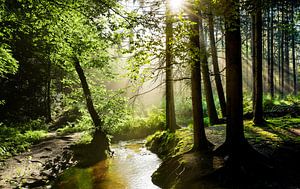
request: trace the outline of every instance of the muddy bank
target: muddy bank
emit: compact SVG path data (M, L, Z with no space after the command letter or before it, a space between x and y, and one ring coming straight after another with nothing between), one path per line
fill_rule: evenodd
M83 133L77 133L71 134L64 136L57 136L55 132L52 133L49 133L49 137L38 144L31 147L29 151L16 156L10 158L1 163L0 174L0 188L18 188L22 186L27 186L30 188L42 186L50 185L49 180L55 177L64 169L77 163L72 159L72 153L69 147L75 142L79 140Z

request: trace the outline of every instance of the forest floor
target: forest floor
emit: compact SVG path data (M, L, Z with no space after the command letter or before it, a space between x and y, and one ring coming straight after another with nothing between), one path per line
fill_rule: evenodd
M245 130L245 135L249 142L255 149L269 158L270 162L274 167L270 173L270 176L266 179L253 175L257 180L252 180L248 183L233 183L242 185L232 187L222 183L218 184L200 178L213 172L222 166L224 159L206 154L189 153L192 146L192 138L193 134L191 129L185 128L176 131L175 137L162 133L157 133L150 141L150 149L154 147L152 151L156 153L165 160L159 169L152 176L154 183L158 184L159 186L169 188L173 187L178 188L207 188L211 189L222 188L253 188L300 189L300 166L299 162L300 156L300 118L281 117L269 119L266 125L262 126L253 126L252 120L244 120ZM207 127L206 133L209 140L217 147L223 143L225 138L225 124ZM167 145L158 141L165 138L169 139Z
M32 146L29 151L10 158L0 163L0 188L19 188L26 185L29 189L41 186L47 186L51 187L49 180L55 179L57 175L67 168L75 164L75 160L72 159L73 155L70 146L80 139L83 133L76 133L60 136L55 132L50 132L47 138L37 144ZM245 134L251 144L260 152L269 156L274 162L279 169L285 176L280 178L280 182L272 183L271 188L300 188L299 174L300 166L299 162L300 156L300 118L277 118L269 120L268 125L261 127L253 126L251 121L245 121ZM225 136L225 125L210 126L206 130L208 139L218 146L224 142ZM192 145L192 132L186 128L179 130L184 141L179 141L175 146L187 149ZM188 161L193 163L199 156L193 156L187 155ZM169 166L167 171L170 176L170 170L171 166ZM193 172L186 168L187 172ZM180 149L178 152L183 153ZM181 159L181 164L183 159Z
M49 178L53 177L61 171L63 170L63 167L70 166L75 163L71 158L70 146L80 139L82 133L75 133L63 136L56 135L56 132L50 132L47 137L38 144L34 145L26 152L16 156L10 158L5 160L4 162L0 162L0 188L19 188L24 185L31 188L47 184Z

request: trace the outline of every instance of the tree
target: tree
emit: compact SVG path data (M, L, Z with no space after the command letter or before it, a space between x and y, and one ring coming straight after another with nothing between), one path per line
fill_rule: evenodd
M209 69L208 64L206 47L204 37L204 32L202 19L202 15L200 14L198 21L199 23L199 30L200 44L199 49L201 65L201 69L203 77L204 90L206 99L207 106L208 116L212 125L217 124L219 121L215 105L213 97L211 82L210 77Z
M240 28L239 0L225 0L226 10L224 14L225 20L225 31L226 65L226 86L227 112L226 135L226 142L229 146L229 155L233 158L232 162L239 162L238 158L240 153L239 150L243 148L246 142L244 134L243 119L243 105L242 82L241 55L241 39Z
M168 129L172 132L174 132L177 127L176 123L175 108L174 100L173 81L173 72L172 68L173 64L172 50L173 36L173 32L171 7L170 0L167 0L166 3L166 69L165 67L166 73L166 123L167 129Z
M254 25L253 44L253 48L254 60L253 58L254 66L253 64L254 69L253 78L254 83L253 98L254 96L253 103L253 114L254 118L253 120L254 124L259 125L263 124L264 123L263 114L263 92L262 71L262 5L260 0L254 2L254 14L252 22L254 22L253 27Z
M191 56L191 80L192 102L193 116L194 138L194 143L193 150L209 150L209 142L206 137L204 126L203 115L202 95L201 86L201 73L200 42L200 37L199 30L200 24L198 16L198 6L195 0L194 6L190 6L189 18L191 22L190 40Z
M212 60L213 67L215 80L215 83L218 95L220 105L223 118L226 117L226 102L224 92L220 75L220 72L218 62L217 50L216 45L214 31L214 23L213 14L211 10L211 4L209 8L210 11L208 15L208 21L210 45Z

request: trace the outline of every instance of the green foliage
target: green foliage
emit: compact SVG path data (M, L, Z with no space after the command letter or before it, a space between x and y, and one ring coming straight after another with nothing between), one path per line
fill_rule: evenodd
M66 134L78 132L87 131L91 130L93 128L93 124L91 119L88 113L83 109L83 114L80 119L76 122L68 123L65 127L57 129L57 133L60 135L64 135Z
M243 109L244 113L252 112L253 108L252 100L252 96L245 94L243 96Z
M16 124L8 125L1 123L0 126L0 159L8 157L12 155L15 155L28 149L29 146L37 142L46 137L47 133L45 130L33 130L35 129L39 129L46 128L44 123L40 120L33 120L27 123L20 123Z
M0 77L3 77L8 74L12 74L16 72L18 68L18 61L14 58L13 57L10 49L8 49L3 45L1 45L0 48Z
M186 126L192 123L193 122L192 117L192 102L190 97L186 97L180 96L179 97L175 99L176 118L177 124L181 126Z
M165 118L164 111L160 109L154 108L148 112L148 116L144 117L127 115L123 120L121 123L114 127L110 130L110 134L113 136L113 140L122 140L138 138L142 138L154 133L155 131L164 129L165 127Z

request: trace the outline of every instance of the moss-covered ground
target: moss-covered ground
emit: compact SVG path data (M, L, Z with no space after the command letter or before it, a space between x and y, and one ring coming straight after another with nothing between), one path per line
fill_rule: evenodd
M295 188L300 187L299 177L300 175L299 171L300 151L300 117L279 117L275 118L267 119L265 124L261 126L254 126L252 121L248 120L244 120L245 131L245 135L251 145L257 150L268 157L271 162L275 167L276 176L267 181L254 182L242 187L255 188ZM177 130L175 133L169 133L165 131L155 133L147 138L147 145L150 150L158 154L164 161L161 167L153 174L153 181L161 186L169 188L170 187L179 188L187 185L187 183L192 181L185 178L188 177L195 180L204 172L209 173L213 172L217 166L218 167L222 165L222 160L219 161L218 165L214 165L209 168L201 168L205 165L210 165L210 162L216 161L215 157L207 158L211 161L206 161L204 157L210 157L206 155L200 154L201 158L199 158L199 154L191 153L186 153L192 148L193 140L193 135L191 126ZM209 140L217 147L221 145L225 139L225 124L211 126L206 128L206 133ZM197 184L192 187L199 188L204 182L193 182ZM213 185L207 188L224 188L219 185Z

